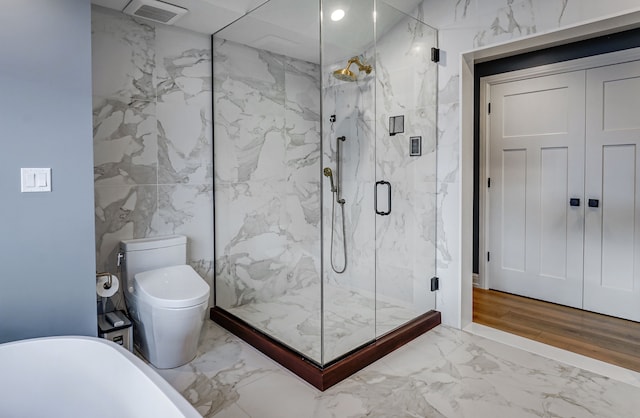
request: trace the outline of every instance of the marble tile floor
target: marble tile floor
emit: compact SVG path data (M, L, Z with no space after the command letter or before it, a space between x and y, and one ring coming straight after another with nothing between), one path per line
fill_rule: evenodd
M324 359L327 363L390 331L397 328L415 318L424 312L418 312L396 301L382 299L365 291L324 284L324 315ZM230 313L259 329L286 345L318 363L322 363L321 348L321 305L320 296L323 290L319 285L311 285L298 289L291 289L267 302L253 302L228 309Z
M613 379L477 335L443 326L439 326L324 392L320 392L221 327L207 320L203 329L198 356L190 363L176 369L157 371L190 401L204 417L262 418L347 417L459 417L485 418L506 417L640 417L640 387Z

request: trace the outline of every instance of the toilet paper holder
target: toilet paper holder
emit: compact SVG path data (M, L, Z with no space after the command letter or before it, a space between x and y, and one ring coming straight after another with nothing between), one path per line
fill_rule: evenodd
M102 272L96 274L96 280L98 280L102 278L103 277L107 277L107 282L103 284L104 289L110 289L112 286L112 274L108 272Z
M101 273L96 273L96 280L100 280L103 277L107 277L107 282L103 285L104 289L109 289L111 288L113 284L112 279L113 275L111 273L107 272L99 272ZM120 273L121 267L122 262L124 261L124 256L125 258L124 252L120 251L117 255L117 269L118 273Z

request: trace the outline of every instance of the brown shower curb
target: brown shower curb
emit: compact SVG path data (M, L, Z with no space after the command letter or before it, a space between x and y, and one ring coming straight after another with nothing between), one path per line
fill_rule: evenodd
M336 384L440 324L441 320L440 312L432 310L418 317L399 328L368 344L324 367L319 366L306 359L300 354L251 326L242 320L218 307L213 307L210 311L210 317L213 321L234 334L318 389L323 391Z

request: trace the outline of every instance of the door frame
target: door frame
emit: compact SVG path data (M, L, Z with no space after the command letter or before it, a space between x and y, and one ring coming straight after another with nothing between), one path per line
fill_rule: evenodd
M461 329L468 328L473 333L473 298L474 216L473 212L474 198L474 181L476 174L474 170L474 140L477 135L475 119L476 90L479 86L475 79L475 66L481 63L561 45L564 45L630 30L640 28L640 6L617 13L537 34L517 38L511 41L478 47L462 52L456 57L454 65L458 71L459 104L457 122L458 129L457 138L452 144L457 153L456 162L458 166L456 182L448 188L449 194L439 193L439 206L451 207L451 216L441 220L444 233L439 235L439 243L444 242L451 250L451 258L438 255L438 274L443 284L437 302L442 315L444 324ZM439 185L441 180L439 171Z
M640 47L567 61L482 77L480 81L480 109L483 114L479 115L480 127L479 133L480 147L480 165L479 170L480 174L479 207L479 280L481 288L488 289L491 284L491 278L488 274L489 269L486 255L489 247L490 211L489 187L487 187L489 177L490 151L490 132L489 115L487 110L491 99L491 87L498 84L569 72L577 71L640 60Z

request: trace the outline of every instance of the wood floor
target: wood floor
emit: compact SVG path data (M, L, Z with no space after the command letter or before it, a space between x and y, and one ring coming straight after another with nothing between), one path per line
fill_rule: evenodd
M473 322L491 327L623 367L640 372L640 323L630 321L598 314L496 291L474 288L473 299Z

